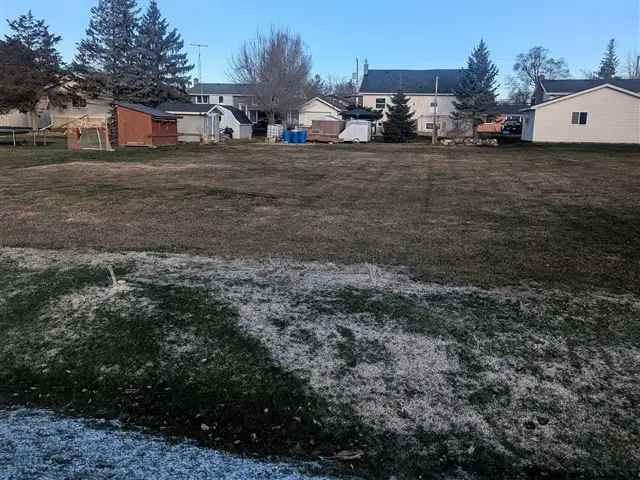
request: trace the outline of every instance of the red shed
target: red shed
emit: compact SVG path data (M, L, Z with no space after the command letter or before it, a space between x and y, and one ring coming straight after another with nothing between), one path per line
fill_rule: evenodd
M161 110L134 103L116 102L117 140L118 146L141 146L154 147L166 145L176 145L178 136L177 131L177 116Z

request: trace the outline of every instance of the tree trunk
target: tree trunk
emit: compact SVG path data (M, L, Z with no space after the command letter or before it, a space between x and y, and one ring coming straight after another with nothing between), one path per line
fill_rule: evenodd
M272 111L267 113L268 118L268 122L270 125L274 125L275 123L275 112Z

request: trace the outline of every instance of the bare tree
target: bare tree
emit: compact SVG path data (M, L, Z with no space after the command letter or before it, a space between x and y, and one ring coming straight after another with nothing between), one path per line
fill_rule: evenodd
M248 41L243 44L239 52L231 61L231 76L234 81L249 84L251 92L255 97L258 105L267 115L270 123L275 123L276 114L284 116L289 112L296 111L306 100L306 91L309 83L312 60L299 34L292 33L288 28L280 28L272 26L268 33L258 32L253 40Z
M357 89L355 83L351 79L344 77L340 78L331 76L328 76L326 82L330 94L343 97L351 97L357 94Z
M522 88L526 88L530 92L534 92L540 85L540 81L541 75L548 79L560 79L569 77L570 73L567 63L563 58L554 58L550 56L549 50L540 46L531 48L527 53L518 54L513 69L518 80Z
M626 72L629 79L640 79L640 55L636 52L634 53L629 53L627 59L626 68Z

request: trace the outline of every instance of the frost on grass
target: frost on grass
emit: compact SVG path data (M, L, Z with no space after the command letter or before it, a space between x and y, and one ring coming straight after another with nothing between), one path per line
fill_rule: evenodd
M474 462L516 466L532 472L580 472L616 475L630 472L640 464L640 454L634 446L640 442L640 420L634 412L640 398L640 296L599 291L577 293L524 287L489 290L414 282L403 270L384 269L370 264L348 266L272 259L263 262L145 253L104 254L14 249L1 249L0 263L20 266L25 275L53 268L125 266L126 291L114 292L111 288L91 286L64 295L50 302L42 314L54 320L40 338L41 350L25 353L25 361L50 361L83 331L96 327L96 311L105 309L126 314L144 311L151 318L162 309L158 299L146 298L137 285L178 285L205 288L210 296L236 309L239 328L260 342L280 367L306 382L313 393L337 409L347 409L376 434L401 438L409 450L396 452L398 461L423 455L430 462L454 463L472 472ZM216 344L186 327L162 330L159 361L149 369L163 369ZM0 308L15 288L0 284ZM122 374L121 365L104 365L105 374ZM338 425L343 420L339 414L323 420L326 425Z

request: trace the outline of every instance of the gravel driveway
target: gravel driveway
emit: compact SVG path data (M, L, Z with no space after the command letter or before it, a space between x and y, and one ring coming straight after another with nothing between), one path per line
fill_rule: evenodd
M310 476L301 473L301 469L289 464L264 462L236 457L185 443L172 444L161 438L138 432L121 431L111 422L99 422L65 418L45 410L20 409L16 410L0 410L0 480L57 480L148 479L161 480L165 479L268 480L329 480L328 477Z

